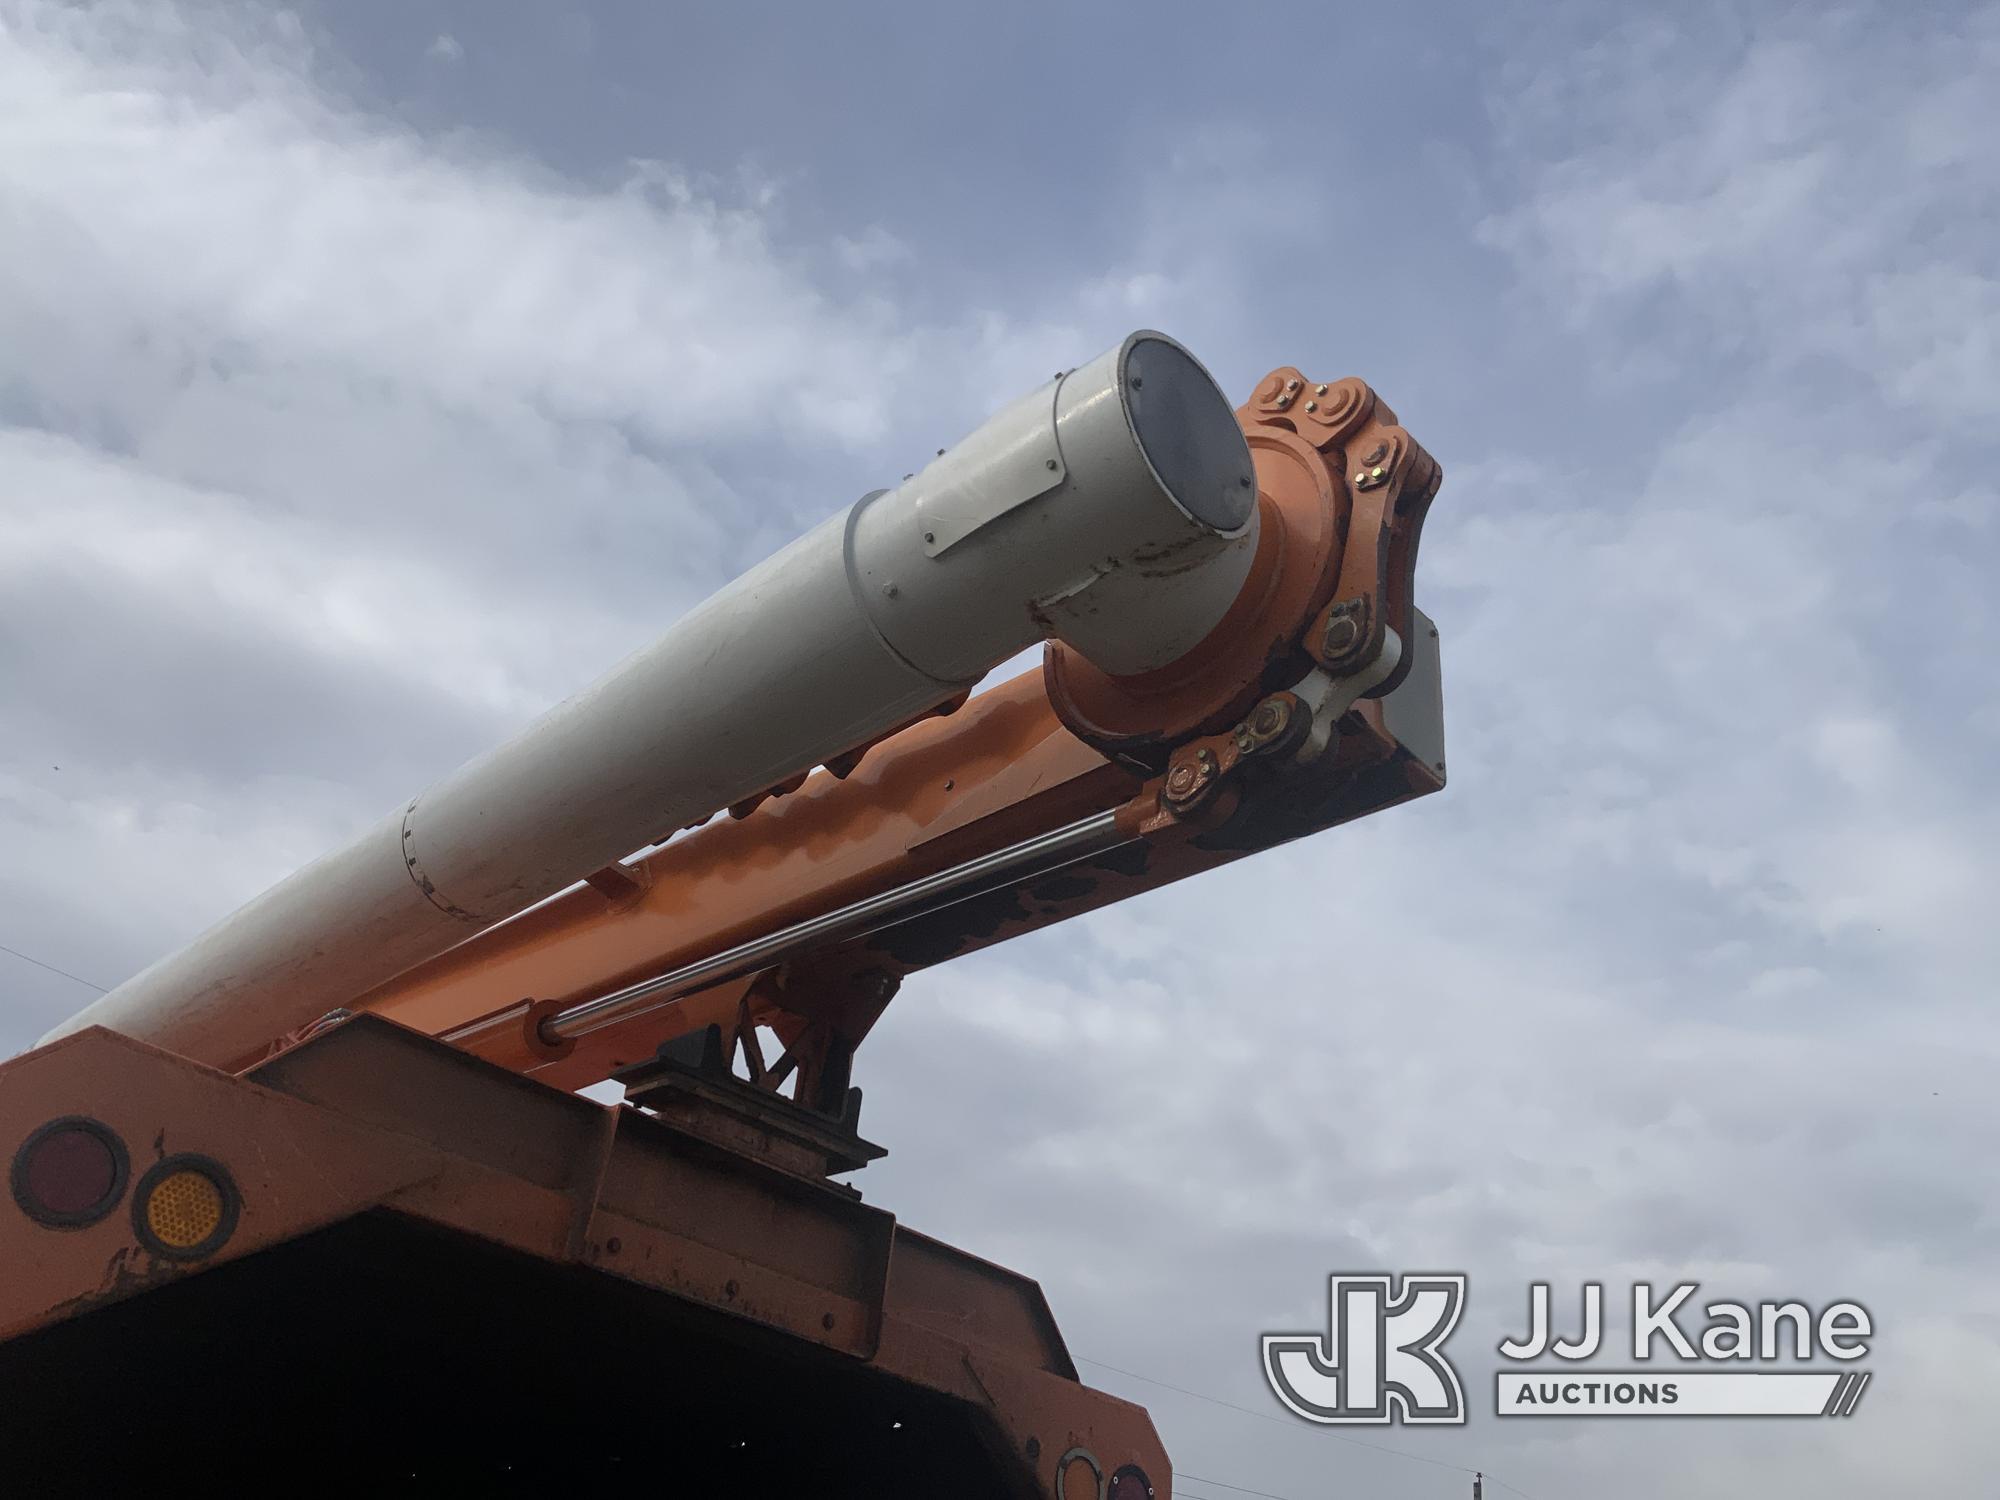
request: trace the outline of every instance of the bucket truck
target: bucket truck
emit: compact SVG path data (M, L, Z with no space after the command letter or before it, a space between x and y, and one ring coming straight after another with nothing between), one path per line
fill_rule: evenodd
M1022 398L896 486L868 494L695 609L601 680L81 1011L0 1071L0 1150L11 1162L11 1202L0 1205L0 1427L9 1475L28 1493L111 1493L137 1487L516 1492L620 1480L697 1495L1171 1500L1171 1468L1145 1410L1084 1386L1036 1284L906 1227L843 1180L883 1153L860 1135L855 1053L902 984L953 959L1440 789L1445 779L1436 631L1412 601L1417 540L1441 470L1367 383L1275 369L1236 410L1179 343L1143 330ZM979 689L994 668L1041 641L1042 670ZM625 1097L609 1106L577 1092L615 1080Z

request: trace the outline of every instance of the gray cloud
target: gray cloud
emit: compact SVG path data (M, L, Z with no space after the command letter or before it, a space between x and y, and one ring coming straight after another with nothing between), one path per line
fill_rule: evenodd
M1331 1269L1464 1268L1476 1306L1455 1346L1472 1372L1519 1318L1528 1279L1699 1279L1717 1295L1868 1300L1881 1325L1868 1408L1851 1424L1502 1424L1377 1438L1409 1459L1088 1369L1151 1406L1185 1470L1285 1494L1459 1495L1477 1465L1537 1496L1963 1493L2000 1458L1978 1400L2000 1380L1992 1184L1996 840L1994 408L1995 13L1700 9L1626 26L1560 7L1356 20L1281 47L1267 29L1168 15L1143 39L1091 18L1049 59L1023 19L924 20L828 39L825 14L731 35L700 19L670 47L644 16L605 4L576 27L429 3L238 19L142 4L0 8L0 751L0 941L110 984L595 672L748 561L963 429L993 402L1143 322L1185 336L1236 390L1277 362L1369 376L1447 466L1420 581L1445 634L1452 785L1444 795L913 980L860 1060L869 1134L893 1148L863 1185L908 1222L1042 1278L1078 1354L1268 1412L1253 1353L1259 1330L1312 1326ZM7 1036L23 1044L82 995L55 975L8 967ZM923 69L937 29L1018 71L941 83ZM1141 48L1151 92L1104 90ZM1024 113L1019 78L1038 76L1060 108Z

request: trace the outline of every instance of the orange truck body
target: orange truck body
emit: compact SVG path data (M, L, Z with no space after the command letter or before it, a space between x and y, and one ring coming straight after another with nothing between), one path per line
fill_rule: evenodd
M1261 524L1252 575L1222 626L1182 662L1142 679L1109 679L1057 645L1043 667L925 719L457 946L251 1057L194 1060L94 1027L0 1065L0 1149L12 1154L14 1202L0 1207L0 1420L10 1472L26 1493L111 1493L149 1473L175 1488L236 1490L244 1462L285 1465L293 1488L480 1484L503 1493L624 1477L700 1495L1040 1496L1050 1500L1170 1500L1172 1470L1143 1409L1083 1386L1035 1284L908 1229L835 1178L880 1152L854 1133L852 1054L905 977L952 958L1442 788L1444 776L1435 633L1411 601L1416 541L1440 472L1366 385L1271 373L1237 414L1256 462ZM720 981L624 1009L579 1035L551 1023L660 975L1096 816L1117 832L1100 853L969 892ZM1369 695L1336 704L1330 749L1301 766L1286 758L1313 726L1304 677L1375 657L1392 631L1402 654ZM47 1187L68 1151L85 1164L68 1200ZM628 1101L602 1106L573 1091L615 1077Z

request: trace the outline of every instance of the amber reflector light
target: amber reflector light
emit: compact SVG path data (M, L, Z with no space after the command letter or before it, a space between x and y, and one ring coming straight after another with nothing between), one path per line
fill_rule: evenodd
M147 1172L134 1194L134 1223L142 1242L156 1253L177 1259L200 1259L220 1248L236 1227L238 1197L225 1169L205 1157L181 1156L164 1159Z

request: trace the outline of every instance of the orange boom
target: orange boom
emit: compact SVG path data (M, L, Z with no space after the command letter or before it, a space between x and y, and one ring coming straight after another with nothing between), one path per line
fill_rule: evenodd
M1440 471L1366 384L1275 370L1235 413L1172 340L1140 334L1016 404L896 490L877 493L727 590L579 698L88 1009L35 1051L0 1066L0 1147L12 1151L12 1210L0 1214L0 1410L15 1478L51 1489L107 1483L164 1464L205 1485L226 1465L311 1454L311 1485L547 1486L624 1477L715 1496L1043 1496L1053 1500L1168 1500L1170 1468L1145 1411L1083 1386L1035 1284L904 1228L838 1179L883 1153L859 1135L854 1053L907 976L961 955L1443 787L1437 634L1411 600L1417 538ZM967 685L1036 636L1047 639L1043 670L972 694ZM606 1108L573 1092L612 1079L626 1102Z

